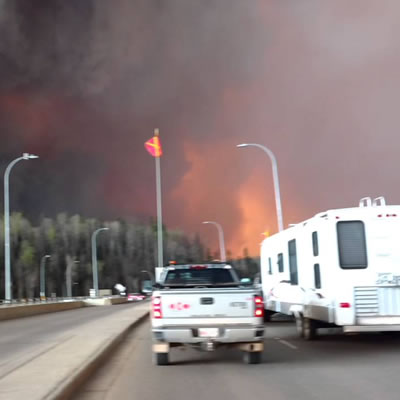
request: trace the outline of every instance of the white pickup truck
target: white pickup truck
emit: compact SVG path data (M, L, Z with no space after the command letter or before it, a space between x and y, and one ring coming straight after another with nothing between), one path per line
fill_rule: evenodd
M221 346L235 347L244 352L244 361L252 365L260 362L263 349L264 326L263 322L264 312L263 300L259 290L248 286L242 286L235 272L229 264L221 264L181 265L176 265L165 268L159 282L155 286L152 299L152 314L153 353L156 365L168 365L170 348L179 346L188 345L204 351L212 351Z

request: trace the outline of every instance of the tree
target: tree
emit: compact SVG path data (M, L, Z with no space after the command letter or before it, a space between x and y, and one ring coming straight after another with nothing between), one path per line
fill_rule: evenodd
M99 287L112 289L116 283L121 283L131 291L138 291L143 278L142 269L154 274L154 269L157 264L157 232L153 222L146 224L124 220L102 221L77 215L69 216L63 212L53 218L45 217L40 219L38 226L33 226L20 212L11 215L11 252L13 296L18 298L39 296L39 266L42 257L48 253L51 257L46 263L46 294L55 293L59 296L66 295L66 275L71 277L71 290L74 295L88 295L89 289L93 287L91 248L91 235L98 227L107 226L110 230L97 237L97 247L99 274ZM179 262L202 262L206 253L205 248L198 235L190 236L179 230L168 230L164 225L164 258L166 262L173 259ZM0 297L4 297L4 272L0 272Z

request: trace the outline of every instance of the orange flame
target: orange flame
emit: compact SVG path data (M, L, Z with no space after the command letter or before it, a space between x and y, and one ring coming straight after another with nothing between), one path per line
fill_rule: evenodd
M185 157L190 166L186 173L171 195L171 201L179 201L182 205L179 216L175 223L184 225L194 231L201 232L201 236L207 237L207 241L213 250L218 249L217 233L207 228L200 228L201 222L205 220L213 220L221 224L225 232L226 248L231 251L233 257L239 257L243 255L243 251L246 247L250 255L258 257L260 243L263 238L261 234L266 230L272 233L276 231L276 218L272 179L271 175L268 170L253 168L249 175L240 176L243 168L240 163L239 152L227 151L227 147L234 149L234 143L223 141L206 146L187 141L184 146ZM231 188L238 188L233 193Z

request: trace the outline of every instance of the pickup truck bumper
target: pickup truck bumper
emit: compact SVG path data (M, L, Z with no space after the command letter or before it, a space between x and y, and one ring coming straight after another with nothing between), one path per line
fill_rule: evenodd
M206 327L196 326L196 328L188 327L178 327L174 326L168 327L169 326L154 328L152 329L153 337L157 342L176 343L193 344L205 342L226 343L240 343L257 342L263 340L264 334L264 325L259 326L249 326L233 327L235 326L218 327L218 335L214 337L203 337L199 336L199 328L209 328L209 326Z

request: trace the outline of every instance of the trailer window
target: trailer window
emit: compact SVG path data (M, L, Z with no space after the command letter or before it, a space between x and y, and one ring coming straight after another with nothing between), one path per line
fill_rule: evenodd
M294 239L288 242L289 263L290 277L290 281L291 285L297 285L298 283L298 278L297 261L296 240Z
M268 259L269 265L269 272L268 270L269 275L272 275L272 265L271 258Z
M314 264L314 284L316 289L320 289L321 287L321 280L320 269L320 265L318 264Z
M316 231L312 233L312 238L313 250L313 254L314 256L318 256L319 254L318 237L318 234Z
M278 255L278 262L277 260L278 267L278 271L280 272L284 272L284 270L283 255L284 254L280 253Z
M367 268L367 258L365 234L365 229L363 221L342 221L337 223L337 232L340 268L345 269L358 269Z

